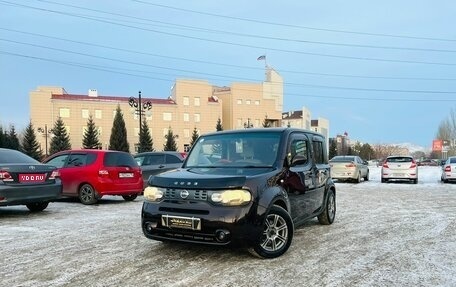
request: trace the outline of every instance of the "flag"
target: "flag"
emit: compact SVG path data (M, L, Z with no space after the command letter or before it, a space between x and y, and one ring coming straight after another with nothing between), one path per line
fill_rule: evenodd
M258 57L257 60L266 60L266 56L264 55L262 55Z

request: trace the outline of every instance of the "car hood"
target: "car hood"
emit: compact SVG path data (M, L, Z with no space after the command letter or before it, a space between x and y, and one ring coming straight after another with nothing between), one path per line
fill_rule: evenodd
M152 186L174 188L201 188L203 189L230 188L242 187L246 185L247 175L231 175L209 174L200 169L178 169L158 174L160 175L151 176L148 181L148 184Z

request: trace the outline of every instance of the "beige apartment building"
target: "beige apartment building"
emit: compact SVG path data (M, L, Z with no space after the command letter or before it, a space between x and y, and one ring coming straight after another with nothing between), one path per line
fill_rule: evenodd
M229 87L217 87L204 80L177 79L168 98L158 99L142 94L142 104L150 102L152 107L144 111L143 115L146 119L153 139L154 150L163 150L166 135L170 128L177 137L176 141L179 151L185 151L189 146L194 128L201 134L215 131L217 122L220 117L224 130L252 127L262 127L265 120L272 126L280 126L283 106L283 81L281 77L274 69L267 67L265 81L260 83L234 83ZM38 132L38 140L44 152L49 149L51 134L44 135L45 130L50 131L58 117L62 118L70 135L71 143L73 149L82 147L82 141L89 117L91 114L99 133L99 137L103 149L108 149L111 130L117 105L121 107L127 130L127 139L130 145L130 152L135 153L139 139L139 115L129 103L131 96L138 102L138 94L127 96L112 96L100 95L97 90L89 90L87 94L81 95L68 93L63 87L40 86L35 90L30 92L30 114L33 125Z

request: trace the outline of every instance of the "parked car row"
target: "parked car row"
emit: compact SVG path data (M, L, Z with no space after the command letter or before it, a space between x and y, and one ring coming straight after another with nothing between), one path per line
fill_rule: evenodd
M63 197L74 197L79 199L81 203L88 205L94 204L105 195L111 195L122 196L125 201L132 201L142 193L150 175L155 175L181 166L185 155L179 152L157 152L143 153L133 156L129 153L110 150L68 150L56 153L45 159L42 163L18 151L1 148L0 153L0 206L17 205L26 205L30 211L43 211L49 203Z

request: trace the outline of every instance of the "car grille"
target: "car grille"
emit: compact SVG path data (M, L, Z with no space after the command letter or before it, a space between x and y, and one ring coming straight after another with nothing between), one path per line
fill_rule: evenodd
M174 189L167 189L164 195L164 199L175 200L177 199L182 200L188 200L203 201L207 201L208 195L207 197L208 193L206 190L194 190ZM189 195L185 198L182 197L181 194L182 191L187 191Z

